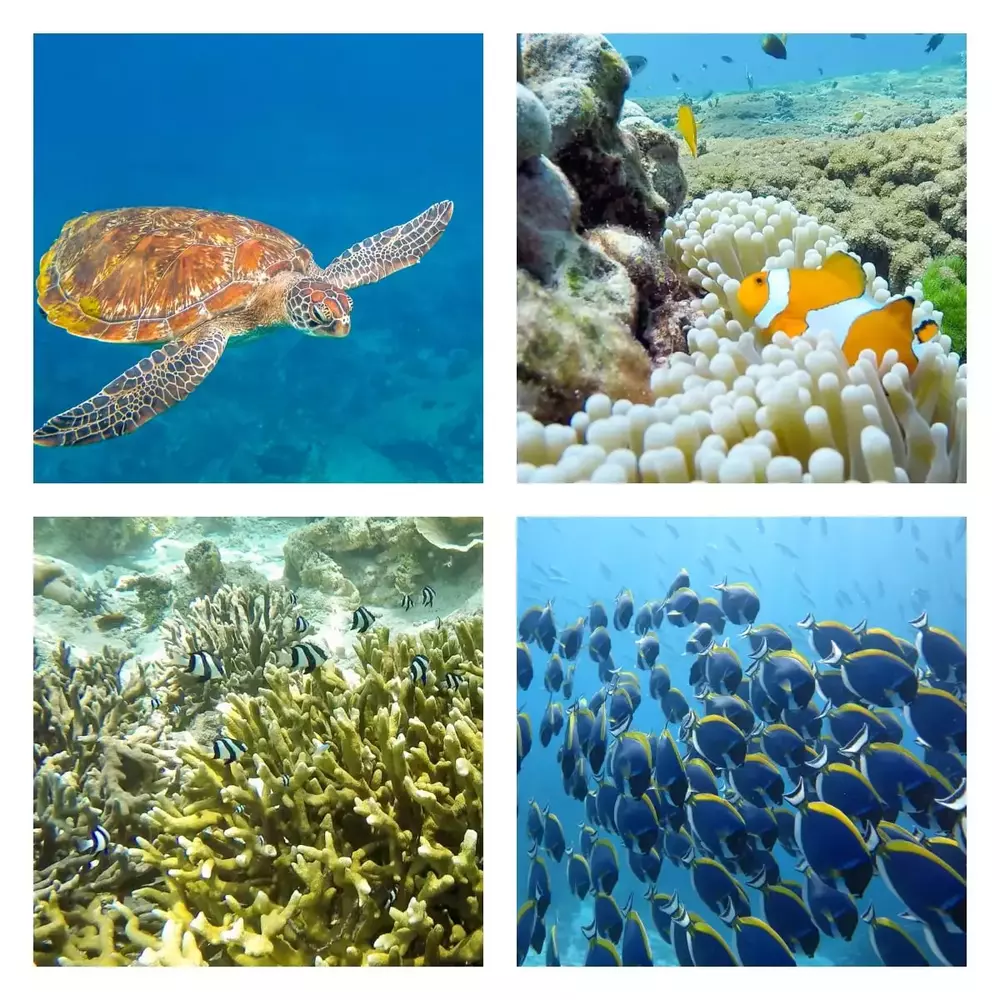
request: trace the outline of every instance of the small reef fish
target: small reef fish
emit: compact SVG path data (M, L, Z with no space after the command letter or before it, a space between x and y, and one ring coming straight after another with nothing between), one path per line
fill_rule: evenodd
M824 76L822 67L818 67L818 72L820 76Z
M874 350L879 362L888 350L895 349L899 359L912 372L925 345L939 333L938 324L931 319L923 320L914 330L913 323L914 298L906 295L881 304L866 294L867 278L861 264L847 253L838 251L830 255L819 269L776 269L754 273L743 280L737 294L738 302L768 338L779 330L792 338L809 331L827 331L833 334L849 363L854 363L865 348Z
M303 616L297 616L294 621L294 630L299 633L304 633L309 630L310 624Z
M730 64L733 62L733 59L727 55L723 55L719 58L725 63Z
M427 672L429 665L429 661L427 657L421 654L417 654L411 661L409 670L411 679L414 683L418 682L425 686L427 679Z
M768 55L780 60L787 59L787 54L786 45L787 35L783 34L779 36L774 34L765 34L761 41L761 49Z
M212 742L213 757L225 763L231 763L236 760L247 751L247 745L240 741L238 741L226 736L219 736Z
M401 598L400 607L405 611L410 610L413 606L414 603L412 598L408 593Z
M375 616L365 606L361 606L353 612L351 630L356 630L360 633L367 631L375 622Z
M291 665L293 669L299 669L308 674L313 672L320 665L330 658L329 652L317 644L310 642L304 642L293 645L289 651L291 656Z
M225 668L221 658L214 653L202 650L191 653L185 663L185 670L197 680L205 682L226 677Z
M748 66L745 66L745 72L748 90L753 91L754 89L754 79L752 74L749 70Z
M671 77L673 81L674 82L679 84L680 80L679 76L675 73L671 73Z
M81 853L96 855L107 852L110 846L110 836L108 832L102 825L98 824L89 836L85 838L77 839L75 843L77 851Z
M646 66L648 62L646 57L639 55L629 55L624 57L633 76L639 74Z
M708 64L706 63L702 63L702 69L707 71L708 69Z
M462 681L462 676L460 673L452 671L445 674L442 684L447 690L456 690L459 688Z
M677 130L684 139L693 157L697 157L698 153L697 146L697 125L691 105L682 103L678 108L677 115Z
M867 34L859 34L850 34L849 37L854 39L863 40L867 39Z
M433 607L433 603L436 596L436 591L428 585L427 585L422 588L421 594L422 600L422 606L427 607Z
M935 34L930 37L924 51L925 53L929 53L935 50L939 47L945 36L944 34Z

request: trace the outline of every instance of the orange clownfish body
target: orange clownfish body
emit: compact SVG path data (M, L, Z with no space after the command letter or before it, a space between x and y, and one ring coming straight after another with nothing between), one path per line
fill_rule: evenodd
M937 336L939 329L934 320L925 320L914 331L912 323L914 299L906 296L883 304L866 295L866 276L859 262L846 253L836 252L826 259L820 269L778 269L752 274L741 282L737 297L742 308L751 315L768 340L779 330L792 338L809 331L833 333L849 363L854 364L864 349L872 349L880 362L886 351L895 349L901 362L912 372L915 368L923 346Z

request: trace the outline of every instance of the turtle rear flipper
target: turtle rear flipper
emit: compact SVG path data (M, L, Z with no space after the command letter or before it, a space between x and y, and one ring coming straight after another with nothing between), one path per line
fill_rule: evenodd
M227 343L229 331L212 323L198 327L188 337L167 343L121 375L88 400L50 419L34 432L33 439L36 444L44 446L80 445L122 436L132 432L147 421L188 396L215 366Z
M389 229L355 244L334 260L324 272L325 279L338 288L346 290L362 285L375 282L401 269L418 263L422 257L438 240L452 218L453 204L450 200L434 204L418 216L406 223Z

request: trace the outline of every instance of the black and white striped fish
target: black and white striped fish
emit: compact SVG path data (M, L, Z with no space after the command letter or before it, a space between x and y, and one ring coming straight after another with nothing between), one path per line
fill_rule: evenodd
M427 657L421 654L419 654L413 657L410 666L410 673L411 679L415 684L419 678L419 683L426 684L427 678L427 670L429 666L429 661Z
M219 736L213 742L213 757L226 763L230 763L238 759L241 755L247 751L247 747L245 743L233 739L227 736Z
M329 653L316 643L304 642L293 645L290 650L292 669L300 669L307 674L312 672L329 658Z
M446 673L442 682L441 682L446 689L453 690L457 690L462 682L462 677L460 673L456 672L450 672Z
M296 616L294 623L294 628L297 633L305 633L310 627L308 620L301 616Z
M428 585L423 587L422 592L422 604L426 607L433 607L433 602L436 595L436 591Z
M298 604L297 595L293 592L289 592L289 599L293 607Z
M155 696L151 696L149 700L150 708L151 711L154 711L160 708L161 702L159 698Z
M353 613L352 622L352 629L356 629L359 633L363 633L375 623L375 616L365 606L361 606Z
M405 610L410 610L413 606L413 601L412 597L408 593L401 598L400 606Z
M185 670L199 681L204 682L215 679L220 679L226 676L224 664L219 656L211 652L200 650L190 654Z
M287 787L290 785L290 778L287 774L282 774L280 778L281 781L284 786Z
M76 846L78 852L96 855L107 852L110 846L110 836L107 831L103 826L98 824L87 838L77 839Z

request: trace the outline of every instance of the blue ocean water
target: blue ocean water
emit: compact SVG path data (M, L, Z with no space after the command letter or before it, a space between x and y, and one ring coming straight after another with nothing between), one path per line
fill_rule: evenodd
M87 211L137 205L173 205L231 212L266 222L302 240L322 267L353 243L410 219L443 198L455 201L454 217L446 232L420 264L353 292L352 334L344 340L308 337L285 327L247 344L232 341L216 368L195 394L127 437L81 448L35 449L36 481L397 482L482 480L482 37L455 35L195 35L35 36L35 263L57 237L64 222ZM147 346L102 343L72 336L48 323L39 311L34 324L34 426L87 398L151 351ZM82 48L88 72L79 73Z
M724 579L754 584L762 605L756 622L781 625L807 660L816 660L806 632L795 625L811 611L818 620L835 619L854 626L864 619L913 642L916 633L908 622L926 609L930 623L966 640L966 550L964 518L721 518L623 519L520 519L518 531L517 617L529 607L552 601L559 630L587 614L591 601L601 600L611 618L619 590L631 589L637 611L645 601L661 599L682 566L690 572L691 586L701 597L718 596L711 587ZM557 754L563 740L558 736L543 748L538 731L549 697L542 680L549 657L538 645L531 645L534 678L528 691L518 690L518 707L532 719L533 742L518 776L517 863L519 903L525 901L531 841L524 828L531 799L558 814L570 850L579 850L579 826L585 819L584 804L565 794ZM547 929L556 923L561 964L583 964L587 943L580 929L594 918L591 898L581 901L568 891L565 859L559 864L546 855L553 899L545 920ZM631 895L647 930L656 964L677 965L673 949L656 933L643 892L648 888L634 876L620 838L601 830L616 846L621 874L613 895L623 910ZM609 622L615 665L639 673L642 695L631 729L659 733L665 726L664 712L648 692L648 671L636 671L636 638L632 628L617 632ZM683 651L694 626L675 628L665 619L656 631L661 644L657 662L667 665L673 687L679 688L699 714L703 714L689 683L690 656ZM797 953L799 965L881 965L871 946L867 926L860 923L850 943L824 936L813 960ZM678 894L685 906L705 917L710 912L693 888L690 873L664 859L656 891ZM577 660L571 699L556 695L567 706L582 698L590 699L602 686L585 641ZM893 918L905 908L876 877L859 903L859 913L871 902L879 915ZM793 857L778 844L772 849L784 879L802 880ZM725 633L747 667L750 643L738 637L743 628L727 624ZM932 964L940 964L926 946L919 925L903 922ZM895 709L904 729L903 745L921 756L913 731ZM755 916L764 918L760 893L747 887ZM732 934L714 914L710 922L730 944ZM543 964L544 956L531 952L525 964ZM913 825L902 812L898 822L909 830ZM668 726L676 741L679 726ZM836 597L841 589L850 600Z
M946 35L934 52L924 52L931 35L926 34L868 34L865 40L851 38L848 34L790 34L786 41L786 58L780 61L761 50L762 34L609 34L605 36L621 55L642 55L649 61L639 74L634 75L628 97L658 96L686 92L696 98L709 89L719 92L746 91L746 71L751 72L756 90L820 79L820 67L825 78L894 70L904 72L954 63L966 49L965 34ZM722 61L723 54L732 58L731 64ZM673 81L671 74L679 76L680 83Z

